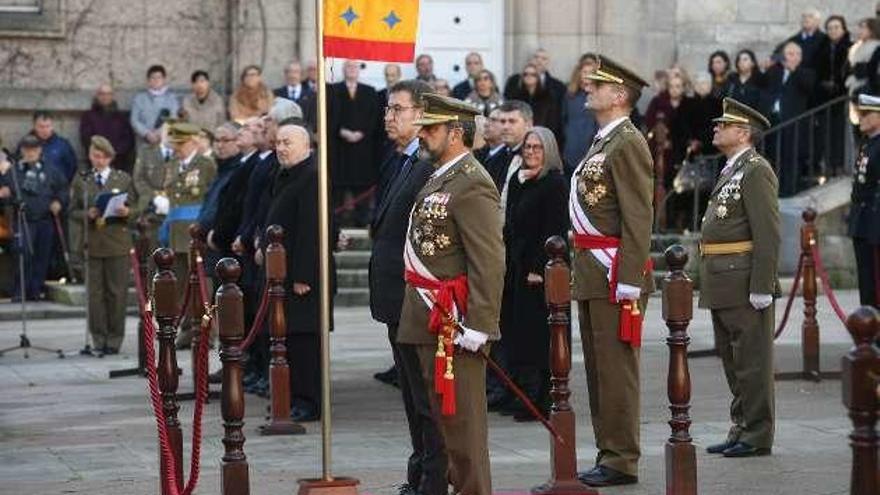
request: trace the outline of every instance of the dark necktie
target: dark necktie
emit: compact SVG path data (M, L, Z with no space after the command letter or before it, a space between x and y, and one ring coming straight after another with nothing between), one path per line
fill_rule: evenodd
M104 184L104 180L102 174L96 172L95 177L95 181L98 187L99 188L103 188Z
M412 163L410 156L404 153L405 154L401 154L400 161L397 172L393 179L389 188L387 196L390 198L397 190L407 175Z

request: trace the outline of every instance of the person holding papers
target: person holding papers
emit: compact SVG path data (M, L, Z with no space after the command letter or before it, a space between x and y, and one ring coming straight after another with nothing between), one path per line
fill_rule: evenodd
M79 247L87 253L87 292L89 308L89 329L95 349L102 354L118 354L124 335L126 299L130 268L128 254L132 244L128 220L134 213L129 205L137 204L137 198L132 179L128 173L110 167L115 151L110 141L97 134L91 138L88 156L92 169L73 181L71 196L71 218L82 223L84 215L88 222L87 245Z

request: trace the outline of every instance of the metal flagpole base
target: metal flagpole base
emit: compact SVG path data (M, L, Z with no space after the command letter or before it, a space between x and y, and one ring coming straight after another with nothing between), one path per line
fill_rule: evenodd
M318 478L312 479L302 479L298 480L299 488L297 495L358 495L357 487L360 483L357 479L345 477L338 477L328 480Z
M264 436L293 435L298 435L307 433L305 427L290 420L274 420L266 424L258 426L259 433Z

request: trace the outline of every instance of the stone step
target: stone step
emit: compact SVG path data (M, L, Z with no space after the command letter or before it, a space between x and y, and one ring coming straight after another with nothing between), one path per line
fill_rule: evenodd
M46 283L47 289L46 297L48 301L70 306L84 306L86 301L86 291L84 285L76 284L67 284L50 281ZM137 303L137 296L133 287L129 287L127 293L127 304L131 307L136 307Z
M364 269L368 268L371 251L359 250L347 250L345 251L337 252L335 255L337 270L346 269Z
M337 270L337 282L339 288L367 288L369 285L369 270L365 268L346 268Z
M369 306L369 290L366 288L344 288L340 287L337 291L334 301L334 307L354 307Z
M357 229L352 228L348 229L342 229L342 234L346 236L349 240L348 250L361 250L370 251L371 247L371 240L367 229Z

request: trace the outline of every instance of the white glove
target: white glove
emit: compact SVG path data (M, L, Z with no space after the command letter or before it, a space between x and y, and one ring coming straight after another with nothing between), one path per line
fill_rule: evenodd
M640 296L641 289L638 287L626 284L618 283L615 296L617 301L631 300L638 300Z
M155 208L156 214L161 215L167 215L170 209L170 202L168 198L164 196L158 195L154 197L152 202Z
M756 294L752 293L749 297L749 301L752 306L755 310L761 310L766 308L770 306L773 301L772 295L768 294Z
M486 343L488 339L488 334L461 326L462 332L457 335L454 340L454 344L459 346L471 352L478 352L479 348Z

